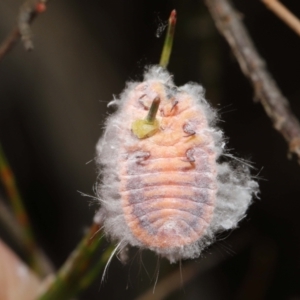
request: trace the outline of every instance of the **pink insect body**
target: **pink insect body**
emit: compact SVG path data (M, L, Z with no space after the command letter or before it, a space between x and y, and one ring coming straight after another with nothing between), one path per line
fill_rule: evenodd
M134 89L124 110L124 114L131 117L128 123L129 129L132 121L146 115L151 103L156 96L161 100L157 117L160 125L160 130L150 138L140 139L133 137L134 141L129 144L124 141L120 153L130 153L130 160L123 156L119 157L120 175L120 188L121 202L126 222L133 234L140 242L149 247L162 248L179 247L193 243L201 237L211 220L216 196L216 168L215 155L212 150L213 140L207 128L207 121L199 107L195 107L190 95L183 93L179 93L168 96L166 87L160 82L154 81L140 84Z
M100 140L97 147L98 153L97 161L101 167L103 177L98 189L99 198L102 203L101 213L105 216L104 227L108 235L125 245L129 244L143 248L150 249L167 258L172 262L185 258L193 258L199 256L201 250L213 240L216 232L236 227L237 223L243 216L252 198L252 194L258 190L258 184L250 178L248 167L244 165L235 170L229 163L217 163L224 150L223 133L213 124L217 116L203 97L203 87L193 84L177 88L171 81L169 73L156 66L146 73L144 82L130 84L119 99L112 103L118 105L118 111L107 120L105 134ZM155 98L160 100L156 117L157 129L149 135L139 136L134 129L135 122L146 117Z

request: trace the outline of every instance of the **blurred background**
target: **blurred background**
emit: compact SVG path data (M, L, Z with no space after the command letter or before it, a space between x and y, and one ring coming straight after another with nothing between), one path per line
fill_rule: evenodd
M191 280L183 287L179 288L166 299L300 299L300 167L295 159L288 159L286 142L275 130L259 103L255 102L252 88L243 75L227 44L218 33L202 0L168 1L115 0L105 1L54 0L49 2L46 12L38 17L33 25L35 51L26 54L20 42L0 65L0 140L14 171L39 242L57 268L62 264L79 241L90 224L97 205L93 200L82 196L79 192L93 195L93 186L96 180L95 145L101 134L104 120L111 111L106 106L114 95L121 93L127 80L140 80L145 66L158 63L164 39L164 29L172 9L177 9L178 19L173 50L169 67L178 86L192 80L204 85L208 101L221 112L221 126L229 138L228 145L234 154L252 161L257 169L252 172L260 177L261 198L256 200L237 230L218 236L219 241L205 251L203 257L193 262L183 263L183 269L192 270ZM267 9L259 0L251 1L234 1L259 51L284 94L289 100L295 115L300 117L300 97L299 68L300 38ZM148 289L152 289L156 278L156 256L150 253L143 253L143 268L139 253L133 249L128 264L124 266L115 257L110 267L106 283L100 287L100 277L80 299L134 299ZM0 40L4 39L14 24L21 1L0 0ZM159 280L173 273L180 283L179 267L161 259ZM284 4L300 18L300 2L291 0L284 0ZM15 247L3 232L1 237L11 246ZM4 190L0 187L0 195L4 197Z

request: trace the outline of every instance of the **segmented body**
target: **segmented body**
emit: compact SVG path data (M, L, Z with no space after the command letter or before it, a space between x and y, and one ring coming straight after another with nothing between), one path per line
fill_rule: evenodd
M120 188L121 202L126 222L135 237L145 245L157 248L166 248L183 246L194 242L199 239L206 229L212 218L216 195L216 166L213 141L208 126L206 118L200 108L195 105L195 99L183 92L175 92L168 95L168 90L162 83L154 81L142 84L136 87L123 111L124 115L130 116L131 121L146 115L150 103L156 96L161 99L157 119L160 125L159 131L149 138L139 139L132 134L132 143L124 142L120 150L119 164L120 168Z
M173 83L169 73L159 67L154 66L147 71L143 83L130 83L118 99L110 103L117 105L117 111L106 120L104 135L97 144L97 160L102 177L97 188L98 196L101 202L101 208L95 219L103 221L105 233L118 242L119 248L129 245L152 250L173 262L183 259L198 257L203 249L213 241L216 233L236 227L239 221L244 217L253 195L258 192L258 185L251 177L248 166L236 158L235 162L218 162L219 157L224 154L224 140L222 131L215 126L217 115L204 98L203 88L196 84L188 84L178 88ZM155 121L151 121L154 115Z

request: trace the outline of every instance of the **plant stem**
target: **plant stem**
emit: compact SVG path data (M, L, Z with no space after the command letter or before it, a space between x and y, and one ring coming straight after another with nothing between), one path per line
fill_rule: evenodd
M245 75L249 79L253 86L256 98L260 101L267 114L272 121L275 129L282 135L289 145L289 152L296 155L300 164L300 124L297 118L293 113L290 107L288 100L284 96L269 72L264 61L258 53L250 36L244 24L241 19L239 11L238 13L229 0L204 0L219 31L226 39L239 63L242 70Z
M175 31L175 27L177 18L176 14L176 10L173 10L170 15L169 20L167 33L166 35L162 53L161 56L159 65L160 64L163 68L167 68L169 61L172 49L174 35Z
M113 246L109 246L107 249L101 256L97 261L93 267L92 265L92 267L82 279L79 284L78 287L78 293L79 293L84 290L93 283L93 282L97 277L99 275L99 271L101 271L105 266L108 260L109 259L114 248Z
M58 272L53 282L43 294L39 298L39 300L53 300L62 299L66 300L72 298L79 292L86 288L101 271L107 260L107 251L100 257L99 261L89 274L87 270L91 265L92 259L102 243L103 237L99 238L98 233L100 229L100 225L94 223L90 228L88 232Z
M262 0L262 2L280 18L291 28L299 35L300 35L300 20L291 12L286 8L283 4L276 0Z
M26 50L33 50L32 35L30 25L32 21L36 18L36 16L45 11L46 6L45 6L48 0L26 0L21 6L17 20L17 24L11 31L6 38L0 45L0 62L3 60L7 53L9 53L18 41L21 36L24 46Z
M36 254L37 249L36 244L30 222L25 208L21 197L17 187L16 181L13 173L0 144L0 177L9 199L11 203L14 214L19 224L22 231L22 235L24 239L24 243L27 253L29 257L29 264L32 268L35 271L40 275L42 271L37 261Z
M146 118L146 121L152 123L156 120L156 117L160 102L160 98L158 97L156 97L153 101L149 110L148 114Z
M23 234L23 229L21 225L17 222L15 217L11 211L4 203L0 198L0 221L4 226L4 228L9 235L12 239L25 255L28 254L27 246L26 244L26 240ZM42 278L52 273L53 273L53 267L51 263L41 249L37 248L34 254L36 260L40 270L39 274Z

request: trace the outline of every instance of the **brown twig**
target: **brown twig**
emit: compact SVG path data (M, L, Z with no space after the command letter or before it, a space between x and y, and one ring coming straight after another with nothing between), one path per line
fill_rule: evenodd
M204 261L205 268L200 267L200 264L193 262L185 264L181 271L178 270L174 271L161 280L154 289L151 288L134 300L160 300L165 299L171 294L178 289L184 287L187 283L193 279L202 272L205 272L207 269ZM217 260L210 260L213 264L217 265L219 262L218 258ZM207 263L209 269L214 267ZM181 274L178 272L183 272ZM182 278L181 277L182 274Z
M149 289L134 300L160 300L165 299L177 290L182 288L186 286L189 282L200 276L205 276L206 272L216 267L226 260L231 257L225 254L215 250L210 254L201 258L199 262L192 261L183 265L182 270L181 268L172 272L165 277L160 280L155 288L156 289ZM230 239L229 244L234 246L233 252L239 253L249 245L257 234L253 228L248 228L238 232Z
M283 4L276 0L262 0L263 3L271 10L281 19L292 29L299 35L300 35L300 20L286 8Z
M26 50L33 50L32 34L30 26L30 24L35 17L40 13L44 12L45 8L45 4L47 0L27 0L20 8L20 10L18 18L18 25L23 42Z
M11 238L24 253L28 255L27 249L26 240L23 234L23 231L19 224L12 213L4 203L2 199L0 199L0 223L4 226L5 230L9 233ZM53 273L54 268L50 262L50 261L43 252L40 248L37 248L35 254L37 262L40 268L40 274L42 278L49 274Z
M22 231L30 265L35 271L39 272L39 267L37 262L36 255L37 246L31 224L20 193L17 186L16 179L4 152L0 143L0 180L6 192L8 198L11 204L15 217L19 224Z
M26 50L33 50L32 35L30 25L31 23L37 15L45 11L46 7L45 5L48 0L26 0L20 9L17 20L17 26L15 26L0 46L0 63L5 56L13 47L19 39L21 37L24 44Z
M16 220L9 208L5 205L3 200L0 197L0 224L4 226L4 228L16 244L22 249L24 253L28 253L27 252L26 242L23 235L23 232L19 224Z
M229 0L205 0L207 6L213 18L220 33L225 37L237 59L243 72L249 79L254 87L255 95L261 102L266 112L272 121L276 130L278 130L288 143L290 152L296 154L300 163L300 126L299 122L291 110L288 101L282 94L266 67L264 62L258 53L243 23L240 18L240 14L236 12Z
M93 270L92 274L88 272L89 269L92 265L92 259L99 248L102 244L103 238L98 236L100 228L99 224L94 223L92 225L87 233L57 273L53 281L42 294L37 298L40 300L72 299L76 294L84 289L95 279L97 274L102 270L111 254L111 248L100 257L97 259L101 260L100 264L96 264L98 268Z
M18 40L19 40L20 34L18 27L15 27L10 33L0 46L0 62L1 62L7 53L11 50Z

